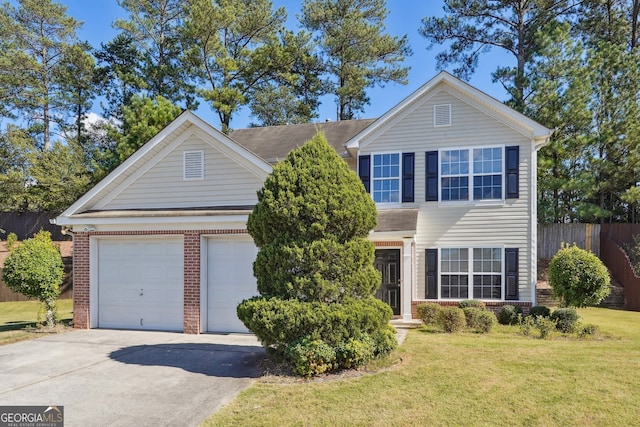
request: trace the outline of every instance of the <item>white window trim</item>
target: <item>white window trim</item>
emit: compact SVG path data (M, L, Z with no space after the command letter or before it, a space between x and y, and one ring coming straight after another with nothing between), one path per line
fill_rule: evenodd
M450 147L438 150L438 204L443 207L450 206L479 206L484 205L488 206L505 205L506 166L505 151L506 145L502 144L497 144L493 145L480 145L464 147ZM484 148L501 148L502 152L501 193L501 199L477 200L473 200L473 179L474 175L473 164L473 157L472 153L474 149L482 149ZM442 163L443 153L449 151L455 151L458 150L469 150L469 174L467 175L469 179L469 200L442 200Z
M204 180L204 150L184 150L183 153L183 181L193 181ZM196 154L196 153L200 155L201 164L200 165L200 172L199 176L195 177L187 177L187 156L190 154Z
M473 299L473 276L475 273L473 270L473 249L501 249L501 255L501 299L481 299L482 301L493 302L505 302L505 282L506 278L505 265L505 245L488 245L484 246L444 246L438 247L438 263L437 286L437 301L462 301L468 299ZM442 256L441 249L468 249L468 272L465 272L468 276L468 298L442 298L441 291L441 276L446 273L442 273L441 268ZM459 273L451 272L451 274L456 274L460 275L465 273ZM434 300L426 300L430 302Z
M372 199L378 207L385 208L393 208L402 206L402 190L403 192L402 183L402 163L403 159L402 157L403 151L385 151L383 152L375 152L370 154L371 158L370 165L370 175L371 179L370 190L370 195ZM398 202L375 202L374 195L374 183L377 179L374 176L374 162L375 156L387 155L390 154L396 154L399 156L398 171L398 181L399 185ZM388 179L393 179L391 178L378 178L377 180Z

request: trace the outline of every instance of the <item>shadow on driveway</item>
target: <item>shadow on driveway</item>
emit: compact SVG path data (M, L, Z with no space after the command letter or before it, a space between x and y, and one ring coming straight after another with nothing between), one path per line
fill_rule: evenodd
M121 363L146 366L162 366L179 368L189 372L218 377L239 378L257 378L259 374L257 366L261 360L265 358L265 350L259 347L251 346L199 343L170 343L168 344L142 345L125 347L110 353L108 357Z

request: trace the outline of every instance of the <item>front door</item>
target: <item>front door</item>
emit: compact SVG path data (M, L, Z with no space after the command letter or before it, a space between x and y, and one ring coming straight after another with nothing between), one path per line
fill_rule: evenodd
M394 315L400 315L400 249L380 249L375 251L375 267L381 272L382 278L382 283L375 296L389 305L392 309Z

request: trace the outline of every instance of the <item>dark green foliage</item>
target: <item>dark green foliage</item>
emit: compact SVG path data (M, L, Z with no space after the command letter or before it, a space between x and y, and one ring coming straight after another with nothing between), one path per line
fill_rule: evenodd
M46 319L48 326L53 326L56 320L55 302L60 294L59 286L62 282L64 272L62 258L59 250L52 242L50 232L41 231L32 238L25 240L22 244L12 249L5 261L2 276L4 283L12 290L22 294L31 299L38 299L44 306L46 313Z
M422 321L426 325L432 325L436 324L437 320L438 313L442 308L439 304L435 303L421 303L416 306L417 315Z
M551 313L549 308L545 306L533 306L529 311L529 316L535 319L538 317L549 318L550 314Z
M388 346L386 329L392 313L388 305L373 297L352 300L341 303L328 304L319 302L308 302L291 299L255 297L241 303L237 308L238 316L250 330L254 333L267 349L280 355L288 345L304 336L322 340L331 346L338 347L353 337L358 338L367 333L374 341L377 354L383 354Z
M465 314L463 310L457 307L444 307L438 314L438 323L443 330L448 333L453 333L457 332L462 329L466 325Z
M466 308L467 307L474 307L479 309L484 310L486 309L486 305L483 301L479 300L472 299L470 300L463 300L459 302L458 307L462 309Z
M604 265L594 254L581 249L574 245L559 250L550 262L549 271L549 281L555 296L561 300L563 306L583 307L589 305L598 305L610 292L610 279L608 270Z
M522 313L523 313L521 308L517 306L509 305L504 305L501 310L497 317L499 323L505 325L514 325L519 323L519 316L521 317Z
M260 296L241 302L237 309L238 317L261 341L271 354L282 356L296 365L303 364L299 346L295 358L285 355L291 345L306 336L311 342L321 341L338 354L337 367L355 367L372 358L386 354L397 346L392 327L388 323L392 315L391 307L372 296L382 281L373 264L375 246L365 238L377 222L375 206L356 175L327 143L325 137L319 134L302 147L290 153L286 159L275 166L258 195L258 202L249 218L247 227L259 249L254 266ZM304 369L306 375L315 375L315 368Z
M302 5L301 24L315 35L328 76L326 83L330 93L336 96L338 120L354 120L369 102L365 89L378 85L383 86L389 82L406 84L409 67L402 66L405 57L412 54L407 36L399 38L386 34L384 22L388 14L385 0L305 0Z
M321 340L312 340L310 337L306 336L291 344L286 348L285 354L288 360L292 363L294 372L299 375L309 377L330 371L334 368L336 359L336 351Z
M573 332L576 325L579 319L579 316L575 308L570 307L568 308L558 308L551 314L550 319L556 323L556 329L564 333L568 333Z

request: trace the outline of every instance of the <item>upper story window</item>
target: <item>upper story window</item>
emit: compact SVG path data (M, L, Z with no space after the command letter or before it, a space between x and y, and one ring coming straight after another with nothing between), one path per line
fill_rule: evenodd
M440 169L441 201L491 200L499 200L503 198L502 190L503 186L503 149L499 147L450 150L442 151Z
M390 153L388 154L377 154L373 155L373 198L376 203L400 203L400 153Z
M404 153L394 152L392 153L378 153L370 155L360 155L358 161L358 173L367 192L371 193L373 199L376 203L383 204L395 204L409 202L414 202L414 183L415 153Z
M426 182L425 201L474 201L511 199L519 197L519 146L509 146L507 147L488 147L434 151L425 152L425 178Z

